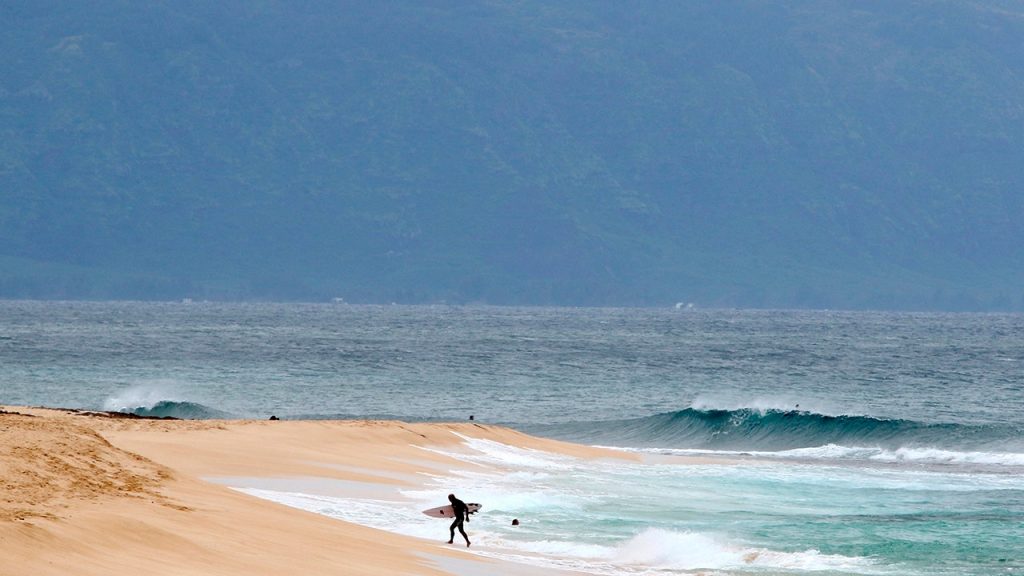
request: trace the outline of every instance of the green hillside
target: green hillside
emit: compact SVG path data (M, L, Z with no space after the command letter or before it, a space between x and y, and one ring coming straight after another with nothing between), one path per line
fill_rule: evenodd
M704 306L1024 310L1024 7L1018 1L645 1L342 2L98 0L87 4L10 0L0 5L0 282L0 298L259 299L591 305L668 305L682 301Z

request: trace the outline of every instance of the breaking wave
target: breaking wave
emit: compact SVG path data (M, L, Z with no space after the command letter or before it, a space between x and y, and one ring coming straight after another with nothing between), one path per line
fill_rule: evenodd
M189 419L222 419L232 417L227 413L198 403L183 401L173 401L165 400L157 402L151 406L140 406L132 408L123 408L118 411L146 417L151 417Z
M149 384L130 387L107 399L104 403L103 408L108 411L118 412L146 417L190 419L221 419L234 417L230 413L196 402L174 399L175 394L171 385L161 383L157 385Z
M824 456L829 454L849 456L859 453L874 460L929 458L941 461L976 460L1006 460L998 454L1010 453L1012 462L1024 457L1024 427L1012 425L970 425L951 423L928 423L903 419L888 419L862 415L829 415L799 410L761 409L688 409L633 419L598 422L581 422L543 426L531 431L576 441L617 446L718 451L790 452Z

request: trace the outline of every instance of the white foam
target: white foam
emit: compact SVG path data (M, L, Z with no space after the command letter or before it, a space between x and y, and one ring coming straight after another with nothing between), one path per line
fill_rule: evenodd
M567 456L550 453L532 449L517 447L490 440L467 437L457 433L453 433L463 440L463 447L472 452L458 451L447 451L439 449L427 449L464 461L479 465L483 464L495 466L517 471L528 470L543 472L568 470L576 463L577 459Z
M320 514L341 520L416 537L427 538L436 538L439 526L437 520L421 514L418 510L428 508L402 501L318 495L305 493L251 488L235 488L237 491L299 509Z
M606 564L633 574L648 570L665 571L710 569L715 570L744 568L793 569L811 571L841 571L869 574L879 571L868 558L824 554L812 549L800 552L782 552L759 548L745 547L730 543L716 536L685 531L681 532L651 528L645 530L617 546L605 546L562 541L501 542L511 548L556 558L580 560L575 566L594 573L616 573L601 567Z
M816 550L797 552L783 552L738 546L710 535L688 532L678 532L652 528L644 531L617 546L606 546L568 540L511 540L493 532L483 531L473 533L475 548L472 552L481 552L490 557L550 567L579 569L594 574L637 574L649 569L662 570L723 569L750 567L815 571L843 571L871 574L873 565L869 559L822 554ZM420 538L436 540L445 536L446 526L420 514L407 502L389 500L359 499L250 488L234 488L241 492L290 506L347 521Z
M606 560L611 558L614 550L608 547L595 544L590 544L567 540L549 540L516 541L501 540L500 543L506 547L518 550L560 558L569 558L581 560Z
M742 551L738 549L731 549L717 542L709 536L688 532L675 532L658 529L648 529L621 545L616 551L612 560L618 564L647 566L662 569L712 569L738 565L742 563Z
M143 408L152 408L160 402L165 401L175 402L184 400L180 395L181 383L170 379L149 381L131 386L114 394L104 401L104 410L113 411L128 411Z
M998 465L1024 466L1024 454L1012 453L966 452L960 452L929 448L900 448L894 451L883 451L873 458L886 460L893 459L897 461L917 461L951 463L981 464Z
M678 532L654 528L645 530L619 547L612 558L612 563L650 567L662 570L726 569L750 566L768 568L796 569L814 571L853 571L861 573L872 566L871 560L865 558L823 554L813 549L800 552L783 552L738 546L711 535L689 532Z
M668 449L654 448L632 449L627 448L622 450L634 452L657 454L688 456L700 455L709 456L753 456L774 459L840 460L857 460L890 463L951 464L1006 466L1024 466L1024 454L1007 452L957 451L926 447L906 447L894 449L864 446L845 446L834 444L780 451L748 451L693 449Z
M1014 453L998 453L975 451L955 451L929 447L888 449L877 447L852 446L852 447L830 444L825 446L790 450L776 453L782 457L844 459L854 459L884 462L910 462L940 464L972 464L1018 466L1024 466L1024 454Z
M465 460L478 464L483 460L495 465L454 470L447 476L424 475L425 484L419 488L401 490L395 500L329 496L247 488L243 492L313 512L401 534L433 540L447 538L447 525L423 515L418 511L444 503L447 492L454 489L460 496L484 503L484 513L474 517L469 528L474 544L471 553L548 569L566 569L609 576L660 574L667 570L826 570L868 574L880 572L869 559L821 554L818 550L782 551L746 546L718 535L649 527L631 537L621 533L616 543L614 530L599 536L590 533L588 517L599 521L609 502L629 493L615 490L635 487L637 475L659 482L666 477L680 478L703 471L720 475L723 470L744 471L749 467L735 469L718 466L647 466L575 460L548 453L515 448L495 442L468 440L460 453ZM767 468L787 473L804 468L778 464ZM515 529L508 528L513 516L527 521ZM758 466L746 473L763 475L766 467ZM560 471L546 471L553 462L563 465ZM512 463L508 468L498 462Z

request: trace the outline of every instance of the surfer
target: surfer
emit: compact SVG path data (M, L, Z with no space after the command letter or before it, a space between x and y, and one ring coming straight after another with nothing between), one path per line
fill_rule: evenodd
M462 524L469 521L469 511L467 505L462 501L456 498L454 494L449 494L448 497L454 512L454 520L450 527L450 538L448 543L452 544L454 540L454 534L456 527L465 540L467 548L471 544Z

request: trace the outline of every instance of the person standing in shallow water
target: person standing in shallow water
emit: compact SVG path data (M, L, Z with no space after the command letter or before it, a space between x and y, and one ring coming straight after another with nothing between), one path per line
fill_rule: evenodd
M454 494L449 494L448 497L454 511L454 520L450 527L450 538L448 543L452 544L454 540L454 534L456 527L465 540L467 548L471 544L462 524L469 521L469 511L467 505L462 501L456 498Z

